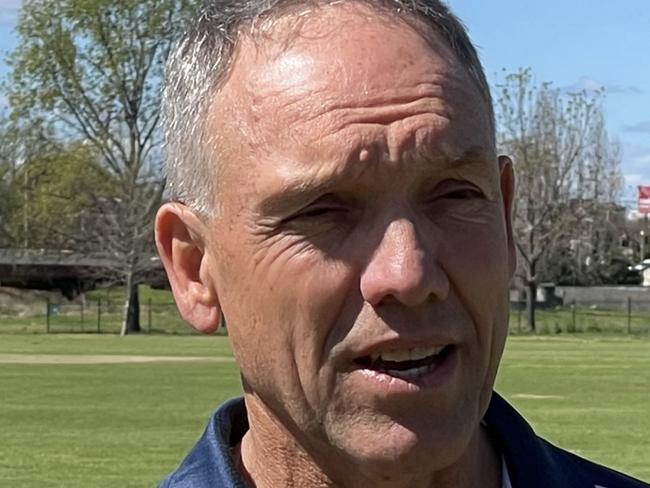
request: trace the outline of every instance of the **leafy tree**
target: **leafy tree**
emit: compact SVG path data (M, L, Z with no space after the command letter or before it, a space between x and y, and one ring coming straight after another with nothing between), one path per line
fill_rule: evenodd
M85 249L90 246L89 238L96 221L94 202L97 198L107 197L115 193L114 184L109 174L98 162L90 146L78 143L67 147L52 149L20 164L15 170L15 175L9 189L9 194L13 196L13 210L8 219L7 224L14 237L14 247L48 249L75 249L83 240ZM92 187L92 194L86 190Z
M124 281L128 289L122 333L139 330L137 286L142 276L151 266L148 252L151 248L153 216L161 200L163 188L159 123L160 83L164 61L192 3L188 0L158 0L154 2L135 0L24 0L17 28L19 38L18 47L8 56L12 71L6 87L14 121L24 120L47 127L59 141L81 140L92 148L115 191L112 197L98 196L93 187L89 189L97 219L93 237L84 236L76 248L83 250L87 243L101 243L104 255L112 260L114 273Z
M11 184L14 179L13 170L12 166L5 161L0 161L0 194L2 197L0 200L0 248L5 247L9 247L13 241L13 236L10 230L9 220L11 217L14 204L15 196L11 190Z
M24 198L20 183L16 180L20 177L19 170L22 163L34 155L41 153L49 144L43 134L43 127L37 124L24 126L13 122L3 113L0 117L0 193L1 197L0 202L0 247L21 247L21 237L17 234L15 228L12 224Z
M603 208L615 201L621 182L619 167L620 159L616 145L607 136L602 108L602 93L591 94L584 92L566 94L547 83L535 84L530 70L520 70L505 76L504 82L498 86L497 105L498 136L501 150L513 157L517 184L513 214L515 235L520 258L520 275L527 287L528 326L535 331L535 302L538 284L543 273L542 263L551 255L566 254L574 242L579 244L575 248L579 250L588 245L593 247L597 229L595 225Z

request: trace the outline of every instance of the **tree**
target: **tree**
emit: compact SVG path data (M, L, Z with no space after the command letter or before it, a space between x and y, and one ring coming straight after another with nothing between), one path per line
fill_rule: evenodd
M520 275L527 287L528 326L535 331L535 303L540 274L540 266L548 256L561 250L571 251L571 242L586 243L593 247L595 218L603 205L612 204L620 188L619 159L616 145L612 143L606 133L602 106L603 94L582 92L565 94L548 83L535 85L530 70L525 69L506 75L503 83L498 85L497 108L498 137L501 150L513 157L517 184L513 213L514 229L520 260Z
M559 285L590 286L620 284L629 282L631 278L627 267L636 264L626 252L623 245L627 231L626 226L625 207L612 203L604 203L594 208L582 222L576 222L575 228L568 242L562 242L561 246L549 250L540 262L540 280L553 282Z
M142 276L151 266L148 253L151 249L153 216L161 201L164 183L161 173L161 159L159 122L160 84L164 62L192 1L186 0L159 0L155 2L143 2L139 0L24 0L17 28L19 38L18 47L10 54L9 61L12 70L7 88L13 119L47 126L59 141L81 140L94 151L116 192L110 198L88 189L96 219L92 237L85 235L77 242L77 250L83 251L89 245L101 245L102 252L111 260L114 272L127 286L127 298L122 333L139 330L137 286Z
M10 229L9 221L14 205L15 196L11 190L12 184L15 178L13 166L8 162L4 160L0 160L0 194L2 197L0 200L0 248L9 247L14 239Z
M44 128L38 124L28 125L13 122L3 113L0 117L0 193L1 197L0 202L0 247L20 247L21 237L17 232L14 223L25 197L22 187L25 182L25 175L20 175L20 168L23 162L44 151L50 146L44 135Z
M43 150L37 155L20 163L14 170L14 176L7 189L13 207L6 219L6 226L13 237L13 247L27 249L75 249L83 238L86 249L91 244L90 238L93 233L89 231L97 220L93 210L93 203L99 198L107 198L116 192L111 177L97 159L88 145L76 143L69 146L53 148ZM92 194L86 190L92 187Z

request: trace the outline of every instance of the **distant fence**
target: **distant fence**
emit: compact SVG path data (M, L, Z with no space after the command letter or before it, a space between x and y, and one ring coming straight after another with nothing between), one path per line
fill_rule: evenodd
M25 306L0 304L0 333L83 333L116 334L120 332L124 313L124 301L106 298L94 300L79 300L75 303L64 300L43 299ZM607 299L600 302L591 300L589 306L581 305L577 298L558 307L540 307L536 312L537 334L583 333L650 334L650 313L646 301L630 295L620 300ZM142 333L165 334L194 334L193 329L183 321L174 302L164 302L148 299L140 302L140 324ZM525 303L515 301L511 304L510 333L528 333L528 327Z
M104 299L75 302L46 300L41 303L33 304L28 308L6 306L0 307L0 332L47 333L81 333L116 334L120 332L124 315L124 302ZM140 324L142 333L175 334L192 334L193 330L181 317L174 302L162 303L148 300L140 303Z
M562 306L550 307L538 306L536 310L536 332L542 334L577 333L601 333L650 334L650 313L647 306L647 300L636 299L631 295L618 300L608 299L601 301L591 300L588 306L580 303L577 298L573 298L569 303L565 302ZM525 302L515 302L511 305L510 332L524 333L529 331Z
M633 311L638 312L650 312L650 287L634 286L597 286L587 287L557 286L554 291L555 295L562 300L565 306L575 304L580 308L593 308L611 310L617 310L622 312L626 312L628 307L628 299L632 301Z

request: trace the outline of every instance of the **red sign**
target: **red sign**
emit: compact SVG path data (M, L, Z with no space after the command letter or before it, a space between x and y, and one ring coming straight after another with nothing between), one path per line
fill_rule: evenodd
M638 208L640 213L650 214L650 186L638 186L639 193L638 202Z

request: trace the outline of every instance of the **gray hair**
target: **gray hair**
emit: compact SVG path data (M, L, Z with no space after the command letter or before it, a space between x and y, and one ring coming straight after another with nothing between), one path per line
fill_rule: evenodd
M218 148L210 147L215 140L206 134L207 112L214 95L230 66L235 46L245 27L255 31L258 21L281 17L288 9L311 4L333 4L345 1L365 3L375 8L418 20L442 35L471 77L488 106L493 128L494 118L490 90L479 58L463 24L441 0L313 0L309 2L294 0L212 0L207 2L173 49L167 62L162 101L162 123L166 138L168 191L171 199L183 202L199 214L209 215L214 212L213 205L218 154Z

